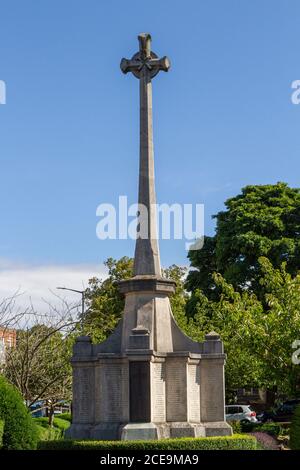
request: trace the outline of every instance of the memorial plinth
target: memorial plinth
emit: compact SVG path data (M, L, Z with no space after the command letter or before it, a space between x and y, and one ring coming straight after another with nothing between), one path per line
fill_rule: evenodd
M89 337L83 336L78 338L74 346L72 361L73 373L73 403L72 424L67 433L68 437L84 439L152 439L171 437L231 435L233 429L225 422L224 383L224 369L225 357L222 343L218 334L213 332L205 336L205 342L195 342L185 335L176 324L171 309L169 297L175 290L175 282L162 278L156 230L154 167L152 125L152 78L160 71L168 71L170 63L166 56L160 59L151 50L151 36L143 33L139 36L140 50L130 60L122 59L120 68L124 73L131 72L140 82L140 147L139 204L147 208L139 222L147 236L137 237L134 262L134 277L120 282L119 287L126 299L122 320L109 338L101 344L93 345Z

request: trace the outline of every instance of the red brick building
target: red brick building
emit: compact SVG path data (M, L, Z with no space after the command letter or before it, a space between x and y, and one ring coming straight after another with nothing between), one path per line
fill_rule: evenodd
M0 363L6 362L5 361L5 350L8 348L16 346L16 330L12 329L2 328L0 326Z

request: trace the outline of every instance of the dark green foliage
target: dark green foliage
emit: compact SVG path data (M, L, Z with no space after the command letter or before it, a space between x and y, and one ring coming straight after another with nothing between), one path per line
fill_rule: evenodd
M228 421L228 423L232 428L234 434L239 434L243 431L242 430L241 422L237 420L231 420L233 421Z
M242 292L236 291L220 274L214 274L214 280L221 293L220 299L216 301L209 300L199 288L192 295L194 303L194 314L189 323L188 335L198 341L203 339L203 334L212 331L218 332L223 340L227 358L225 374L227 390L232 390L244 387L254 387L275 390L282 395L291 396L297 396L297 387L300 377L300 368L291 361L292 345L300 330L300 274L293 276L287 272L285 263L278 269L274 268L272 264L267 258L261 257L258 261L261 273L260 282L266 293L264 302L260 301L251 291L246 290Z
M87 308L84 319L84 334L91 336L93 342L98 343L103 341L110 335L117 325L121 317L124 306L124 298L120 293L118 287L118 281L132 277L133 273L133 259L126 257L122 257L119 261L109 257L104 264L108 269L108 276L104 281L95 277L89 280L89 286L86 290L85 295Z
M62 413L57 416L59 417L57 418L62 419L66 421L69 421L71 424L72 416L71 418L71 413Z
M4 420L3 445L3 449L9 450L11 449L24 450L36 448L38 434L31 415L29 414L21 396L14 386L11 385L0 375L0 419Z
M215 216L217 223L215 237L206 237L203 249L190 251L188 256L192 267L197 268L189 273L186 284L188 289L193 292L198 288L211 299L217 299L220 293L213 277L213 273L218 272L237 290L248 289L255 293L261 300L265 289L259 284L260 270L258 259L262 256L267 257L272 263L274 267L279 267L282 262L286 262L287 271L294 276L300 268L300 189L288 187L286 183L278 183L274 185L253 185L243 188L241 194L229 199L225 202L226 210L220 212ZM192 316L193 298L188 310Z
M254 432L256 429L259 430L260 424L253 423L251 422L244 421L242 422L241 423L241 429L243 433L247 433Z
M293 450L300 450L300 405L298 405L294 413L292 420L290 431L290 448Z
M286 423L277 423L273 422L260 424L262 423L241 422L241 428L242 432L263 432L275 437L286 434L286 430L288 425L290 424Z
M186 450L256 450L256 439L251 436L237 435L226 437L189 438L175 439L164 439L157 441L95 441L89 440L83 441L75 440L53 441L48 441L40 442L38 446L39 450L107 450L105 451L114 450Z
M64 432L64 431L70 427L70 421L63 419L59 416L54 418L54 427L55 427L59 429Z
M38 433L38 440L41 441L50 441L62 439L63 437L62 433L60 429L54 427L52 428L48 426L47 427L40 424L36 424L36 426Z
M163 270L163 277L175 281L176 285L175 292L170 296L170 300L172 311L176 321L180 328L186 331L187 325L187 319L185 309L188 298L189 297L187 293L184 288L184 281L186 273L186 268L180 267L176 265L173 265L168 268Z
M42 427L47 428L49 426L48 423L48 418L46 417L36 417L38 418L33 418L34 421L36 425L38 425Z
M2 447L3 440L4 426L4 420L1 420L0 418L0 450Z
M219 290L216 286L213 277L213 272L219 272L220 270L217 265L215 252L216 250L216 237L211 237L205 236L203 246L201 250L193 250L188 253L188 257L191 263L191 267L196 268L189 271L185 284L188 291L194 292L196 289L200 289L206 296L213 299L218 298ZM187 306L187 312L189 316L193 316L193 299L192 296Z
M259 429L255 428L258 430L262 432L265 432L272 436L277 437L281 434L282 434L282 428L280 424L273 422L275 423L265 423L262 425L261 425Z

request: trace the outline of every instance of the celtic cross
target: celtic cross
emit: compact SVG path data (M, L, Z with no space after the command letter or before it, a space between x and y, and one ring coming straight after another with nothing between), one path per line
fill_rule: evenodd
M152 119L152 88L151 79L161 70L166 72L170 69L170 64L169 60L166 56L159 59L157 55L151 51L151 36L147 33L143 33L138 36L139 44L139 51L129 60L124 58L121 60L120 67L123 73L132 72L134 76L140 80L140 159L139 182L139 197L138 199L139 207L143 206L146 210L146 214L140 210L140 228L139 232L147 235L142 237L138 235L136 242L134 265L134 276L147 275L161 277L161 270L158 244L157 240L156 217L156 201L154 177L153 132Z
M123 58L121 61L120 67L123 73L125 74L129 72L133 73L135 77L140 78L145 72L149 74L151 79L161 70L166 72L170 69L170 64L169 59L165 56L160 59L158 57L155 53L151 51L151 35L148 33L141 33L138 37L140 47L138 52L133 56L131 60Z

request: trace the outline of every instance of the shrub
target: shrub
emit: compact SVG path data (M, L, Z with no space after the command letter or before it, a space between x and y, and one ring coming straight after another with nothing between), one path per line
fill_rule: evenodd
M286 434L286 430L289 424L287 423L281 423L281 424L273 422L263 423L258 423L242 422L241 424L242 432L263 432L275 437Z
M37 425L44 428L48 428L49 426L48 422L48 418L46 417L36 417L38 418L33 418L34 421L36 425Z
M70 425L71 424L67 421L60 418L56 418L56 416L53 421L53 427L55 427L62 430L66 430ZM49 421L47 417L36 417L38 418L33 418L35 423L39 425L47 428L49 425Z
M66 429L68 429L70 426L70 422L66 420L61 418L62 417L57 418L55 417L53 422L54 426L55 427L59 429L64 433Z
M250 422L244 421L242 421L241 424L241 428L242 432L247 432L245 433L252 432L256 429L257 425L258 424Z
M47 417L40 417L34 418L34 422L35 422L39 429L39 440L55 440L63 438L65 430L70 426L70 422L59 418L54 418L53 423L53 427L49 426Z
M38 432L38 437L39 441L43 441L50 440L50 441L55 440L62 439L62 435L61 431L57 428L46 427L42 425L36 424L36 425Z
M97 451L102 450L110 451L117 450L204 450L256 450L256 439L252 436L247 436L238 434L233 436L193 438L163 439L156 441L99 441L87 440L83 441L75 440L47 441L41 441L38 445L39 450L93 450Z
M61 419L68 421L71 423L72 419L71 417L71 413L62 413L58 415L58 418Z
M242 430L241 422L236 420L231 420L233 421L228 421L228 424L232 427L234 435L235 434L239 434L243 431Z
M23 402L22 397L15 387L10 384L0 375L0 419L4 420L3 439L3 449L13 449L24 450L36 448L38 436L37 430L35 426L32 418Z
M268 433L269 435L277 437L282 433L282 428L280 424L274 422L272 423L265 423L261 425L260 424L259 431ZM259 429L257 425L255 429Z
M293 450L300 450L300 406L299 404L296 408L292 419L290 431L290 448Z
M3 439L4 425L4 421L2 420L0 420L0 450L2 447Z

